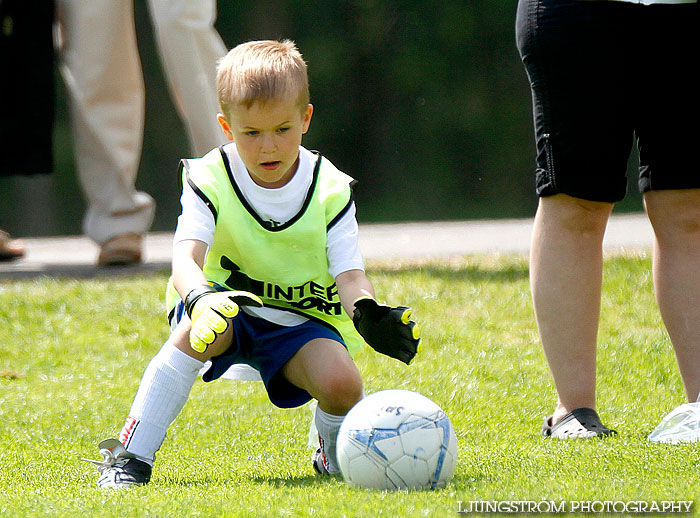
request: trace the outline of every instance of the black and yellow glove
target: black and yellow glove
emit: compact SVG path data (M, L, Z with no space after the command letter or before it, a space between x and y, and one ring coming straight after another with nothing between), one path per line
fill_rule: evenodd
M389 356L409 364L419 349L420 337L419 328L415 322L411 320L412 309L406 306L392 307L377 303L373 298L363 297L355 301L355 308L353 316L353 322L357 330L369 345L378 352Z
M216 338L227 330L231 321L239 313L239 306L245 305L257 307L264 306L259 297L251 293L243 291L217 291L208 284L190 291L185 300L185 309L192 322L190 333L190 345L196 352L203 353L214 342Z

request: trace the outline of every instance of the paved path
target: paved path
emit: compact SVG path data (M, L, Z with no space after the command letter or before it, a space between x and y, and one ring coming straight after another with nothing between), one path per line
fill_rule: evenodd
M422 259L463 255L473 253L528 253L533 219L507 219L503 220L473 221L426 222L386 224L368 224L360 226L360 245L366 260L399 258L410 259ZM144 264L130 267L97 268L95 264L99 248L87 238L74 236L68 237L28 238L24 240L27 250L27 256L18 262L0 263L0 279L19 278L46 275L89 277L104 275L130 275L166 270L170 267L172 233L151 233L146 236L146 252ZM604 242L607 250L651 248L653 236L650 224L643 214L613 216L609 224Z

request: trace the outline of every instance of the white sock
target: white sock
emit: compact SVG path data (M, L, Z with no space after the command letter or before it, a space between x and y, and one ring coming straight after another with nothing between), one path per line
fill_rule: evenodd
M339 430L345 416L338 416L326 413L321 408L316 408L315 417L315 423L327 465L326 467L331 474L339 472L336 454L336 442Z
M171 342L167 341L147 366L123 428L120 434L119 439L128 451L139 459L152 465L157 451L165 438L168 429L183 407L188 398L192 386L203 364L175 347Z

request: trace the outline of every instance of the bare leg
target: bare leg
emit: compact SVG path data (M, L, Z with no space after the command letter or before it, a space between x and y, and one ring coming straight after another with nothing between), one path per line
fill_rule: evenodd
M338 341L320 338L309 342L292 357L283 368L282 372L289 382L304 389L319 402L313 421L318 432L320 449L314 454L313 461L315 469L320 473L339 473L339 468L336 456L336 443L339 430L345 415L363 396L361 376L347 351Z
M362 397L362 381L358 370L347 351L340 343L333 340L319 338L309 342L292 357L283 368L282 373L289 382L307 391L318 403L319 408L333 415L345 415Z
M700 390L700 188L692 190L654 191L644 194L645 206L655 233L653 270L656 299L674 348L688 401L697 401Z
M599 321L602 274L602 240L613 204L587 201L564 195L540 198L533 231L530 264L530 281L537 323L545 354L552 372L558 396L558 403L552 419L553 424L571 410L583 407L595 408L595 370L597 333Z

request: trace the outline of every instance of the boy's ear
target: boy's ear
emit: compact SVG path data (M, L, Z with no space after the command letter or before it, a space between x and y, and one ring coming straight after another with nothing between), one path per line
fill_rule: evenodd
M304 120L302 130L302 134L304 134L308 131L313 112L313 106L312 104L308 104L304 112Z
M217 116L217 120L219 123L224 134L229 141L234 141L234 137L229 124L223 114L219 113Z

